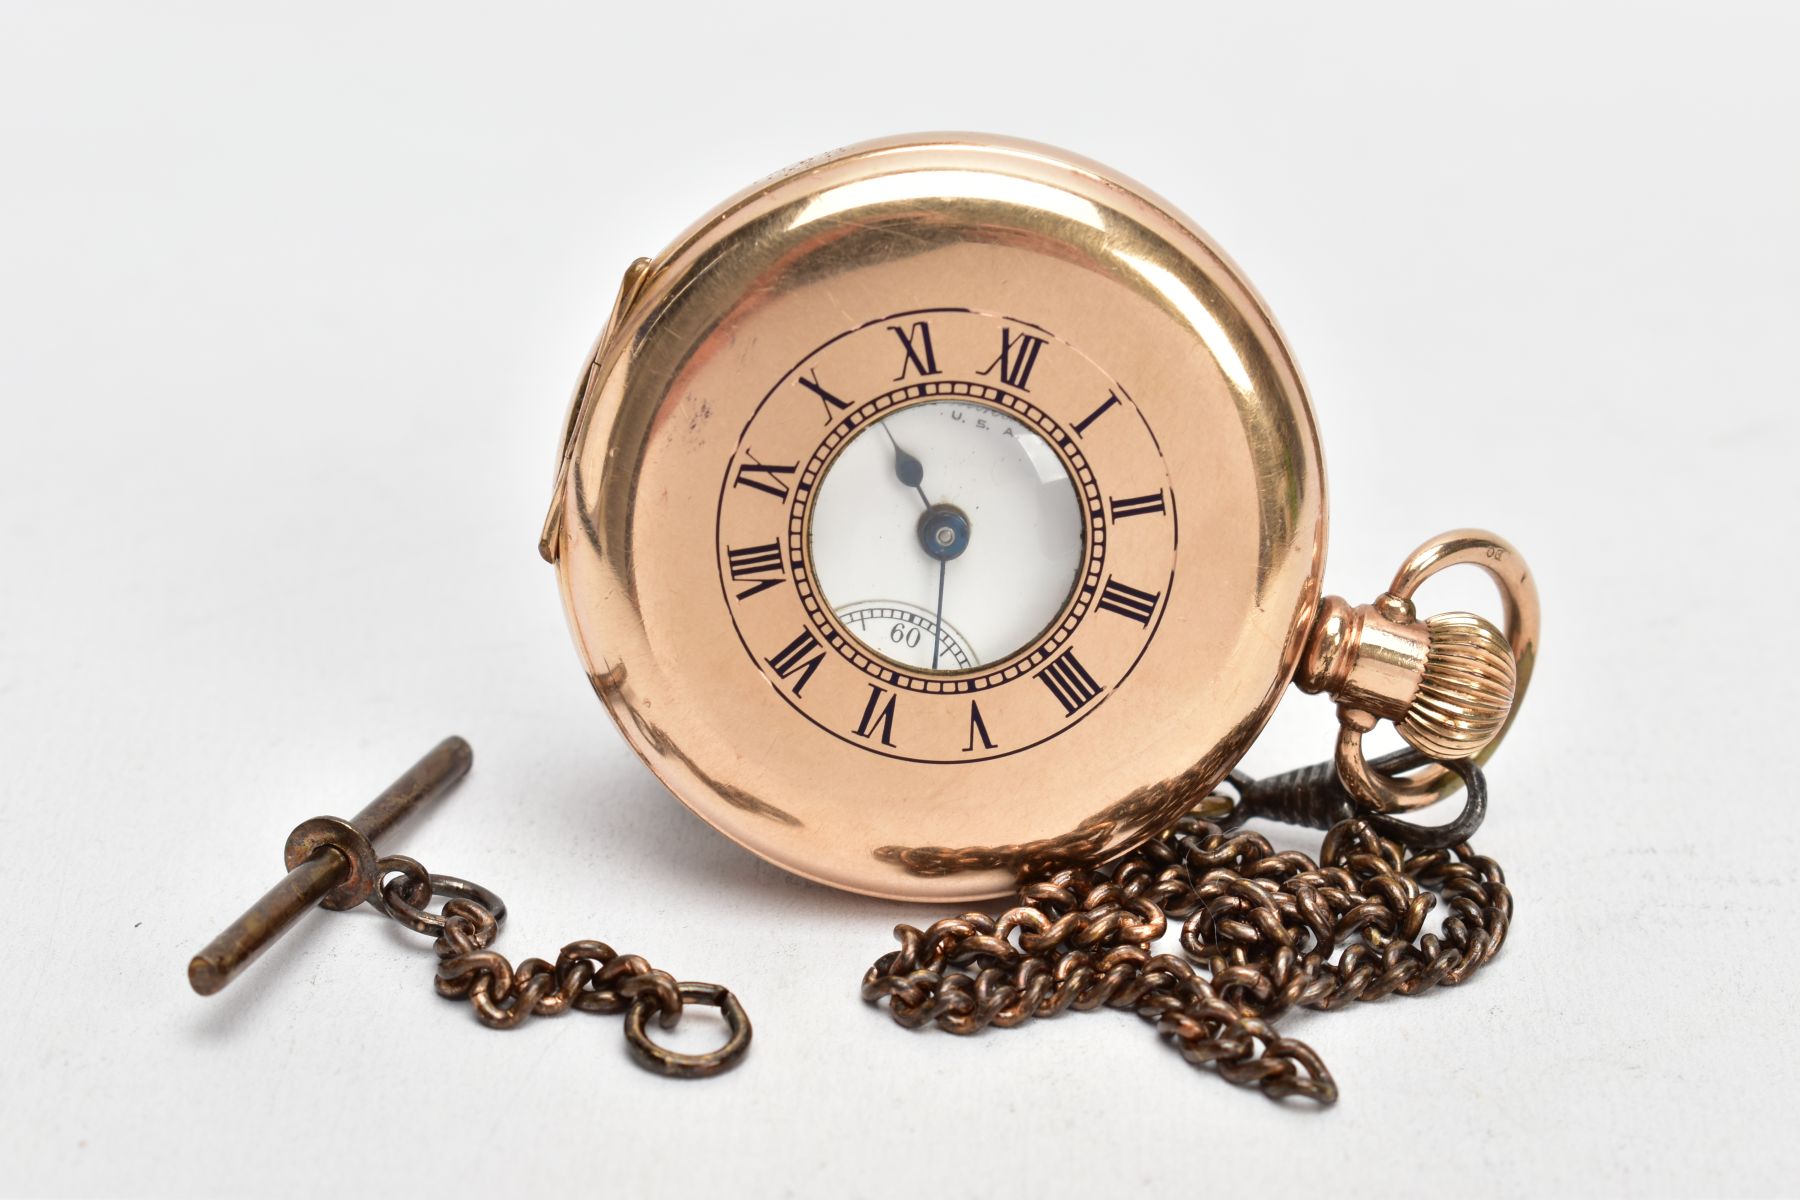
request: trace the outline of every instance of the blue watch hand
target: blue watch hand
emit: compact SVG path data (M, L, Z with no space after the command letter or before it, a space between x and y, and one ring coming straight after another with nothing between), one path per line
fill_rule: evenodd
M921 486L924 473L922 463L899 446L885 420L878 423L895 450L895 475L904 486L917 490L923 503L929 510L930 502Z
M938 669L942 638L945 584L947 571L948 559L940 558L937 602L934 620L934 635L931 669Z

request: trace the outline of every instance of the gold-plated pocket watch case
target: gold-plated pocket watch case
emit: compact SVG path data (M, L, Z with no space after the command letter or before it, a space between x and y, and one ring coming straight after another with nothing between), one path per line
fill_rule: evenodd
M1106 859L1167 826L1236 764L1294 675L1318 611L1327 526L1320 447L1300 375L1267 309L1234 265L1169 204L1103 167L1049 147L983 136L933 135L873 141L798 164L720 205L653 260L634 263L575 395L545 541L590 680L629 743L676 796L719 831L772 862L815 881L877 896L940 901L1002 894L1026 862ZM900 672L859 649L809 595L803 505L833 444L892 405L923 402L952 383L1035 421L1080 477L1100 564L1083 577L1053 638L976 680ZM922 321L937 329L936 361L906 360L906 334ZM1024 388L1004 353L1029 336L1044 347ZM1106 607L1104 592L1128 578L1137 601ZM754 575L744 548L770 547Z

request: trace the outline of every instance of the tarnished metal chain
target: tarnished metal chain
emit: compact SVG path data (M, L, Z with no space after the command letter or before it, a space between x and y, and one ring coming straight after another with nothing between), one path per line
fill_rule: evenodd
M392 856L379 859L379 884L368 902L405 927L434 937L439 963L434 987L441 996L468 999L482 1023L497 1030L514 1028L532 1016L557 1016L572 1009L603 1014L626 1013L626 1040L641 1065L668 1075L689 1078L716 1074L734 1067L750 1045L751 1025L735 995L719 985L678 981L637 955L619 955L603 941L583 940L564 945L555 963L532 957L515 964L490 948L505 917L505 905L489 890L455 877L431 874L410 857ZM687 1002L719 1007L729 1027L729 1038L720 1049L698 1055L671 1052L650 1039L644 1026L653 1013L665 1029L675 1026ZM427 910L434 896L446 897L440 916Z
M1137 1011L1190 1062L1277 1099L1293 1096L1334 1104L1338 1087L1319 1056L1305 1043L1278 1035L1271 1023L1293 1008L1324 1009L1463 983L1501 949L1513 904L1500 866L1467 846L1409 851L1399 839L1428 841L1431 831L1394 822L1385 837L1372 816L1352 816L1327 789L1277 796L1241 775L1232 777L1240 799L1214 795L1160 836L1106 867L1062 869L1022 879L1014 905L996 918L977 912L940 920L924 930L902 924L895 931L901 947L879 958L863 977L862 995L909 1029L932 1024L958 1035L1101 1006ZM1276 852L1264 836L1221 826L1273 810L1297 823L1330 823L1317 862L1301 852ZM1180 956L1154 950L1172 918L1181 919ZM1472 811L1485 810L1485 788L1478 771L1466 765ZM1425 932L1426 920L1441 897L1449 909L1439 934Z

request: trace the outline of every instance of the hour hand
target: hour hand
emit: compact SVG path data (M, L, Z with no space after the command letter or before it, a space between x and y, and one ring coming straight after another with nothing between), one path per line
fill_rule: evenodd
M904 486L918 490L922 500L929 509L930 503L921 486L924 472L923 467L919 460L899 446L884 421L881 426L895 452L894 468L896 477Z
M895 471L898 478L907 487L920 487L923 477L923 468L921 463L907 452L896 445Z

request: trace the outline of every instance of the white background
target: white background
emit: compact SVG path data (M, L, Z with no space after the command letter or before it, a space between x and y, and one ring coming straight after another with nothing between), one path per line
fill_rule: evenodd
M1800 317L1800 23L1785 5L1319 6L1257 16L1252 5L854 4L821 6L19 5L0 7L0 920L0 1188L23 1192L318 1193L442 1184L470 1194L805 1195L1255 1193L1266 1183L1347 1194L1797 1192L1794 741L1795 329ZM1332 591L1368 599L1418 539L1464 522L1503 530L1536 567L1547 609L1542 659L1527 709L1493 769L1494 812L1477 845L1507 865L1519 910L1505 953L1467 988L1287 1020L1334 1068L1344 1100L1326 1113L1272 1104L1187 1067L1130 1014L1082 1014L971 1039L901 1031L856 996L893 923L936 915L794 881L724 842L668 798L607 724L577 664L536 539L566 393L624 268L737 187L803 155L881 133L935 128L991 129L1065 145L1143 180L1198 219L1257 281L1307 371L1331 467ZM741 993L758 1031L743 1069L705 1084L662 1081L628 1062L616 1019L573 1016L500 1036L432 993L429 945L370 914L316 916L218 998L187 992L186 958L276 876L286 829L315 812L350 812L445 732L474 741L476 774L396 846L501 891L515 914L498 948L520 957L590 935ZM1246 766L1262 772L1323 756L1330 706L1294 695ZM717 1030L698 1017L679 1043L695 1049Z

